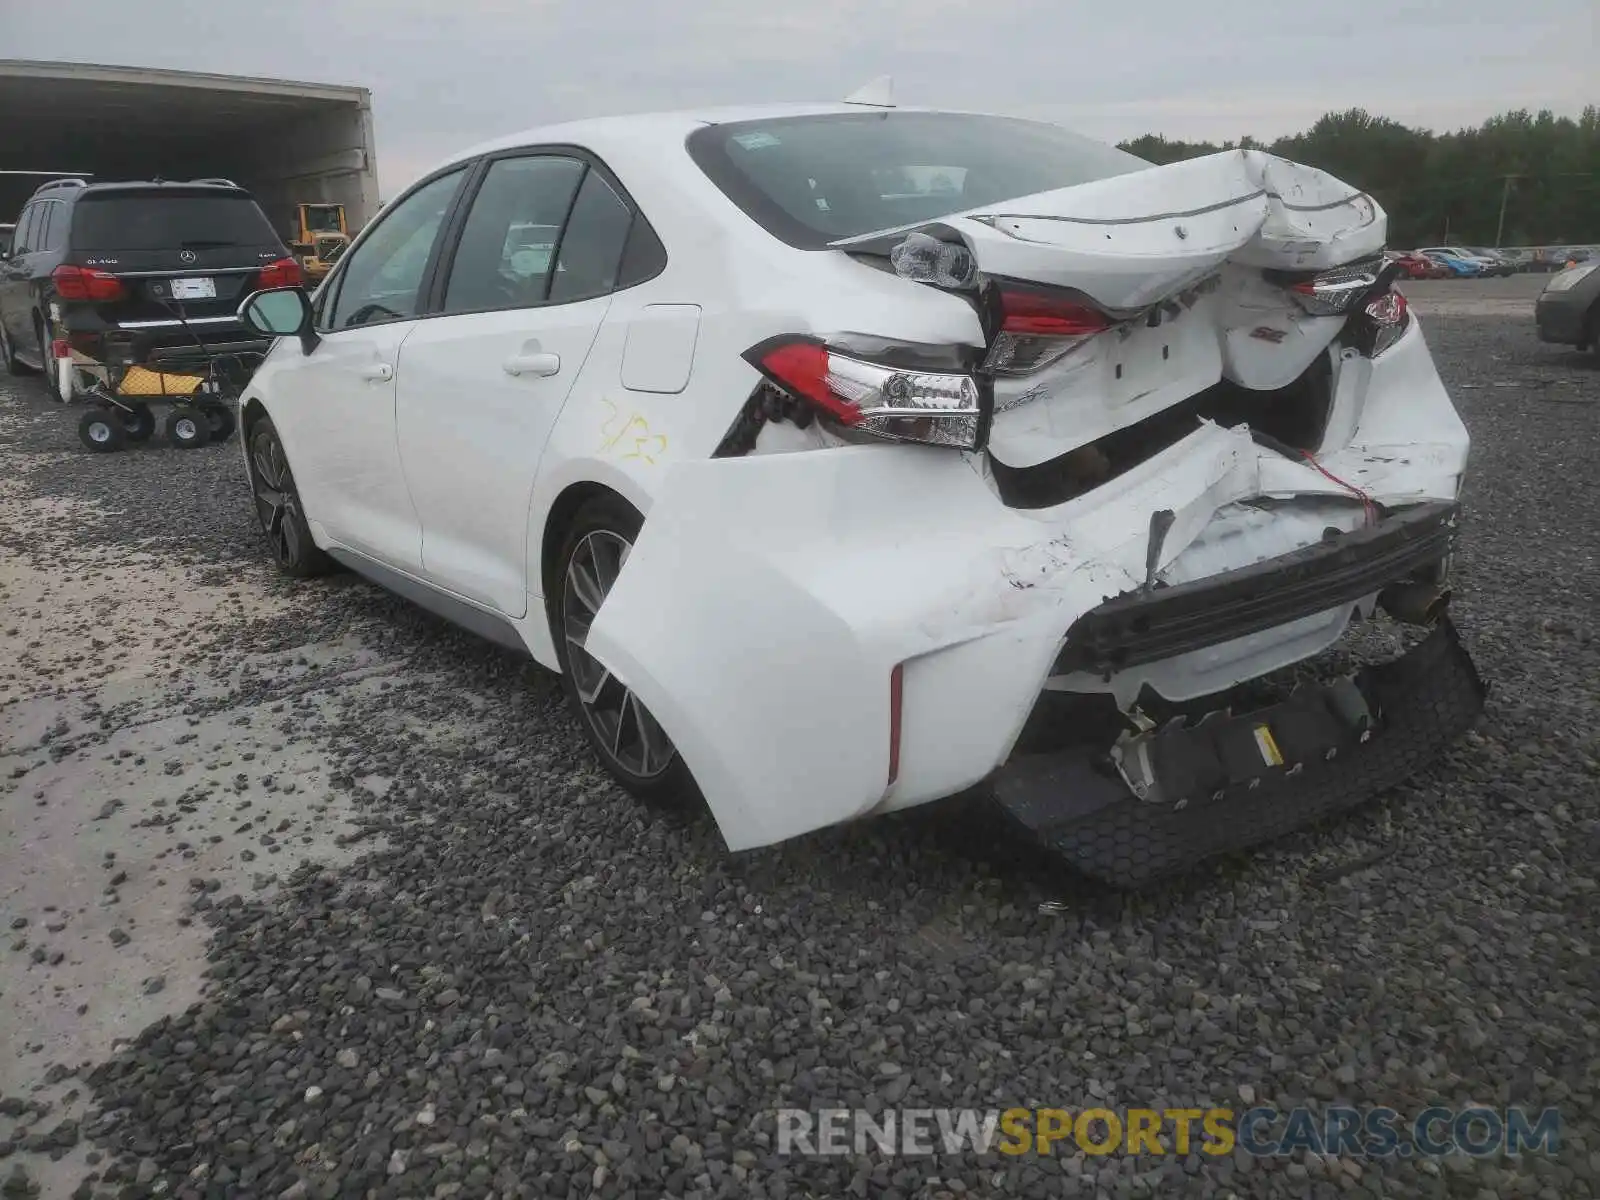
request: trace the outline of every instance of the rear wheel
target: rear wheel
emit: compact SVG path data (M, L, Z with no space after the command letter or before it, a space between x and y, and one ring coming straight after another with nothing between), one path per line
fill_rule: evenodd
M555 583L547 602L565 689L589 741L606 769L633 795L652 804L682 803L698 794L693 779L669 738L643 703L585 649L589 628L619 574L642 525L641 515L619 498L608 496L589 501L578 511L562 545Z
M168 415L166 432L169 443L180 449L195 449L206 445L210 439L210 426L204 414L195 408L186 406L176 408Z
M209 428L210 440L213 444L224 442L230 438L236 429L237 421L232 409L222 402L207 401L199 404L198 408L204 416Z
M126 434L120 413L101 407L87 409L80 421L78 428L80 440L88 450L98 453L111 453L123 447Z
M131 442L145 442L153 435L156 423L155 416L147 404L134 402L125 409L118 412L126 438Z
M269 418L262 417L248 427L247 468L259 524L267 536L275 561L286 575L303 578L326 574L334 569L335 564L313 541L283 446Z

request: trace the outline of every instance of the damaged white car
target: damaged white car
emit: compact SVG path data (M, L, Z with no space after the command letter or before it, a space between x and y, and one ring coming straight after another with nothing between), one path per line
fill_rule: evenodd
M1132 885L1358 802L1422 766L1476 717L1484 689L1443 612L1468 437L1438 378L1421 330L1382 263L1386 217L1372 198L1319 171L1243 149L1159 167L1052 126L1013 118L844 104L602 119L535 131L464 152L387 205L318 290L257 292L240 315L279 340L241 399L247 466L259 517L284 570L307 575L339 562L560 672L599 758L636 794L702 794L730 848L754 847L986 785L1010 815L1092 874ZM1395 660L1285 681L1285 668L1314 659L1379 611L1429 631Z

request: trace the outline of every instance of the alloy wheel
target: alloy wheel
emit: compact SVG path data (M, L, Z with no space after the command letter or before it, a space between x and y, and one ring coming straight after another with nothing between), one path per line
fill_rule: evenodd
M297 501L287 463L280 444L275 437L263 433L255 439L252 449L253 481L252 488L259 521L271 544L275 558L281 564L292 564L298 560L301 548L297 522L293 518L297 510Z
M677 751L643 703L584 648L590 626L632 549L624 536L609 530L593 530L576 544L568 561L562 596L562 627L567 649L568 667L583 714L598 739L621 768L642 780L660 776L672 763Z

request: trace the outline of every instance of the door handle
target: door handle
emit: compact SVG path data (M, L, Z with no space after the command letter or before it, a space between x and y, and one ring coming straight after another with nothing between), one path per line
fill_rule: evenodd
M393 378L393 367L387 363L376 363L360 369L360 376L363 380L372 381L387 381Z
M515 377L524 374L543 377L553 376L559 372L561 363L558 355L550 352L535 352L512 355L503 362L503 368L507 374Z

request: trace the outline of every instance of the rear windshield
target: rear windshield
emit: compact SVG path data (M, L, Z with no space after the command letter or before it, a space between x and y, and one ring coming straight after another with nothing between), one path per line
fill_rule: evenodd
M279 239L254 201L248 195L144 194L85 195L76 203L69 244L76 251L151 251L173 249L205 249L232 246L273 247Z
M890 112L829 114L707 126L691 134L686 144L691 156L726 195L768 231L794 246L818 249L833 240L933 220L979 206L1140 169L1151 165L1132 155L1048 124L1012 118L963 114Z

